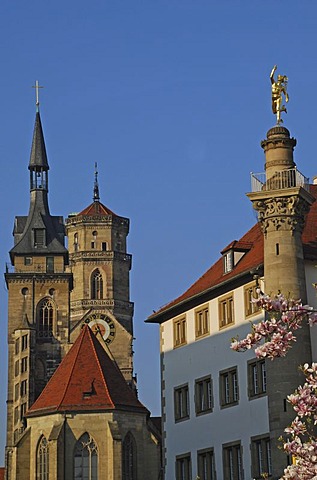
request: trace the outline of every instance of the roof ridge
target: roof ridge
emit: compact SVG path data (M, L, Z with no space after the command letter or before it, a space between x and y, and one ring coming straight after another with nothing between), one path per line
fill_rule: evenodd
M78 346L73 363L71 369L70 373L68 377L68 380L65 387L64 392L59 403L57 407L58 410L62 404L64 399L66 395L67 390L69 386L75 366L76 362L77 359L79 354L80 348L82 344L84 336L83 332L81 332L81 339L79 336L78 341Z
M102 380L109 398L111 402L113 408L115 408L115 404L113 402L112 398L110 394L106 380L104 376L104 373L101 367L99 356L98 357L97 353L94 342L93 343L92 336L93 334L89 326L87 325L85 325L86 331L88 328L89 339L92 345L94 354L95 357L97 362L98 368L101 374ZM98 339L95 337L96 340L100 343ZM107 354L106 350L105 353Z

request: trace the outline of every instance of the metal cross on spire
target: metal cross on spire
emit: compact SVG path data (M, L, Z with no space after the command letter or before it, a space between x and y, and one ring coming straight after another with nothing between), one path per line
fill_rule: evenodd
M94 192L93 199L94 201L98 201L100 200L99 193L98 176L97 166L97 162L95 162L95 175L94 188Z
M38 112L39 110L39 104L40 106L39 97L39 89L41 88L45 88L42 86L40 86L38 80L36 80L35 85L31 87L34 88L35 88L36 92L36 107Z

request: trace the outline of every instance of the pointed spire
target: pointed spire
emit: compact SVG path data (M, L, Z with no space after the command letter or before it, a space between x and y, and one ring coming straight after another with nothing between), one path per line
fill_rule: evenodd
M49 168L47 157L45 144L40 115L40 114L37 110L36 114L34 130L33 137L31 152L29 166L29 170L39 167L43 167L44 170L48 170Z
M93 198L94 202L99 202L100 198L99 193L98 176L97 166L97 162L95 162L95 176L94 187Z

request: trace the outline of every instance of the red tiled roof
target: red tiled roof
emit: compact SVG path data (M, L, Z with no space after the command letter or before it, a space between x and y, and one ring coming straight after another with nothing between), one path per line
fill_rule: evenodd
M148 317L148 322L156 322L160 315L173 307L222 283L227 280L235 278L240 274L248 272L263 264L264 260L264 248L263 235L258 222L238 241L231 242L221 253L225 252L231 248L238 249L247 250L246 252L230 273L224 274L223 269L223 261L222 257L213 265L187 290L177 298L164 306ZM317 201L312 204L306 219L305 227L302 235L304 254L308 257L317 259ZM310 192L317 200L317 185L310 185Z
M5 467L0 467L0 480L4 480L5 478Z
M81 333L70 350L57 369L38 398L27 412L27 416L34 416L49 413L61 412L100 411L119 409L138 411L148 413L147 409L141 404L132 390L127 384L121 372L115 363L106 352L98 340L86 324Z
M112 215L116 216L117 215L99 201L95 201L77 215Z

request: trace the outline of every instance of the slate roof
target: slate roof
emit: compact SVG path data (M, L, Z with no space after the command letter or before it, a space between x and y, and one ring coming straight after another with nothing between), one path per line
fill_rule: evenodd
M89 327L85 325L76 341L55 372L40 395L28 411L26 416L36 416L59 412L83 412L125 410L149 414L148 410L143 406L127 383L117 365L109 356Z
M238 241L233 241L220 252L224 253L232 248L240 251L244 249L246 253L243 256L229 273L224 274L223 265L223 258L221 257L195 282L182 294L178 297L165 305L148 317L147 322L152 323L159 323L168 319L175 315L175 308L198 297L224 283L234 279L245 273L245 274L262 266L264 262L264 248L263 235L259 224L257 223ZM317 260L317 202L314 202L311 207L306 219L305 227L302 236L304 255L306 259ZM310 185L310 192L317 200L317 185ZM181 313L178 310L177 314Z
M29 169L36 167L44 167L47 171L49 168L46 151L42 126L41 122L40 113L36 112L35 126L34 127L33 138L30 159L29 165Z
M47 188L37 188L30 192L30 204L28 216L17 216L15 219L14 232L14 246L10 251L11 262L14 266L14 259L15 255L63 255L67 260L67 250L64 245L64 238L65 232L62 216L51 216L49 210ZM41 121L39 111L36 115L29 167L32 172L45 171L49 170ZM45 245L34 245L34 229L45 229Z

